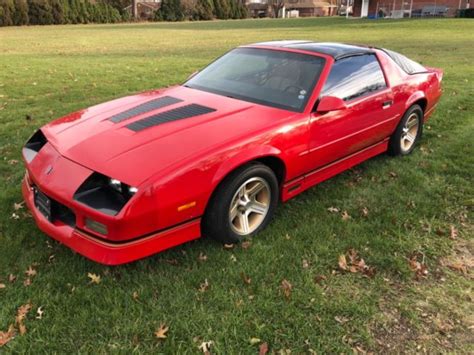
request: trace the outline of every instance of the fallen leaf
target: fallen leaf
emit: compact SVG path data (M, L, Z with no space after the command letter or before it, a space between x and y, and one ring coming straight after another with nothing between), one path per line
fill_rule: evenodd
M268 351L268 344L266 342L262 343L259 347L259 355L266 355Z
M22 209L24 205L24 201L19 203L14 203L14 210L17 211L20 209Z
M392 171L388 173L390 174L389 175L394 178L398 176L396 172Z
M165 259L165 262L169 264L170 265L178 265L178 260L176 259Z
M261 339L257 338L251 338L249 342L250 342L251 345L255 345L261 342Z
M251 278L246 275L245 273L241 272L241 274L240 274L242 279L245 284L250 285L251 283Z
M349 320L349 318L341 316L335 316L335 319L338 323L343 324L347 323Z
M25 320L26 316L30 310L31 309L31 305L30 302L19 307L17 311L16 322L16 324L20 324Z
M23 281L23 285L26 287L30 286L31 284L32 283L30 278L27 278Z
M224 249L225 249L229 250L234 248L234 244L225 244L223 245Z
M350 219L351 217L348 213L347 211L343 211L341 215L342 220L346 221Z
M100 284L101 280L101 279L100 275L99 275L92 273L88 273L87 275L90 279L91 280L90 283L99 284Z
M362 211L362 215L365 217L367 217L369 214L369 209L368 211L367 207L363 207Z
M213 343L212 341L205 341L201 343L198 348L205 354L207 355L210 354L210 348L212 347Z
M281 287L283 291L285 297L288 299L291 297L292 288L292 284L288 281L285 278L283 281L282 279Z
M138 292L136 291L134 291L132 295L132 297L135 301L138 300L139 296Z
M205 254L201 252L198 257L199 260L202 261L207 261L208 258L206 254L205 256Z
M338 261L338 265L341 270L346 271L353 273L360 273L364 276L371 277L375 276L375 268L368 266L355 249L351 249L345 254L340 255Z
M43 308L41 305L39 308L38 306L37 312L36 310L37 316L34 318L38 319L42 319L44 313Z
M245 241L241 243L241 247L244 249L248 249L251 245L251 242L249 241Z
M155 331L154 335L155 333L156 338L161 339L166 339L167 337L166 333L168 332L169 327L164 324L161 324L157 331Z
M11 219L18 220L20 217L18 214L14 213L12 213L11 218Z
M422 261L418 261L418 257L420 253L418 253L414 255L409 259L409 264L410 268L415 274L416 278L418 279L422 277L425 277L429 274L428 269L425 263L424 262L424 256L421 254L423 256Z
M18 160L14 159L12 159L8 161L9 166L10 165L14 165L18 164Z
M323 275L317 275L314 279L315 283L320 284L327 279L327 277Z
M347 263L346 258L344 254L343 254L339 256L339 259L338 264L340 269L346 271L347 269Z
M13 283L16 279L17 277L15 275L11 274L10 273L8 279L10 283Z
M329 207L327 210L332 213L338 213L339 211L339 209L335 207Z
M467 265L461 262L456 262L446 265L451 269L455 271L458 271L465 275L468 274L468 269Z
M11 340L12 340L15 335L15 330L13 324L11 324L6 332L0 331L0 347L4 346L6 344Z
M33 277L37 275L37 271L36 270L31 267L33 266L29 266L29 267L25 272L25 274L29 277Z
M309 267L309 262L305 259L302 260L302 265L303 269L308 269Z
M232 262L236 262L237 260L237 259L233 253L230 257L230 258Z
M201 282L199 289L197 289L201 292L205 292L209 287L209 284L207 278L206 278L202 284Z
M454 239L453 240L457 238L458 234L458 231L453 224L452 226L451 224L450 229L450 239Z

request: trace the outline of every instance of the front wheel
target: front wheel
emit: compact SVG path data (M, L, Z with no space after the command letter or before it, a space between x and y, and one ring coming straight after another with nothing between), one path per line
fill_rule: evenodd
M223 243L235 243L254 235L264 228L271 220L279 198L278 182L272 170L263 164L257 163L251 163L234 171L218 187L210 202L203 219L203 233Z
M422 133L423 119L423 109L418 105L413 105L407 110L389 141L389 153L392 155L406 155L412 152Z

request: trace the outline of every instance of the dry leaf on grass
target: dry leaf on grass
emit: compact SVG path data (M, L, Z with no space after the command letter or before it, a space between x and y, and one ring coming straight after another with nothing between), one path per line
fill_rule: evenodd
M360 273L364 276L369 277L373 277L375 274L375 268L368 266L355 249L350 249L346 254L342 254L339 256L338 263L339 268L343 271L354 273Z
M24 201L23 201L19 203L14 203L14 210L17 211L20 209L22 209L24 205Z
M205 292L209 287L210 286L208 282L207 277L201 285L200 283L200 286L198 290L201 292Z
M206 255L203 253L201 251L198 257L198 261L199 260L204 262L205 260L206 262L208 258L207 255Z
M10 283L13 283L16 279L17 277L15 275L11 274L10 273L8 279Z
M4 283L0 283L0 289L2 289L6 288L6 285Z
M15 322L18 327L20 335L24 335L27 331L24 321L26 317L32 306L30 303L26 303L28 304L23 305L18 308L16 317Z
M259 346L259 355L266 355L269 349L268 348L268 344L265 342L263 343Z
M29 267L25 272L25 274L29 277L33 277L37 275L37 271L36 270L31 267L33 266L29 266Z
M419 279L428 275L428 270L427 266L424 261L424 255L420 253L415 253L409 260L409 264L410 268L415 274L416 278ZM418 258L421 256L422 260L418 262Z
M335 207L331 207L327 208L328 211L332 213L338 213L339 211L339 209Z
M346 221L350 219L351 217L348 213L348 212L344 210L341 214L341 216L342 220Z
M101 279L100 275L99 275L92 273L88 273L87 275L89 279L90 277L90 283L96 284L100 284L101 280Z
M245 273L241 272L241 274L240 274L242 279L244 283L244 284L249 285L251 284L251 278L246 275Z
M198 348L205 354L207 355L210 354L210 350L213 344L213 341L205 341L201 343Z
M249 342L250 342L251 345L255 345L261 342L261 339L253 337L254 338L251 338Z
M454 227L456 226L451 225L450 228L450 239L456 239L458 235L458 230Z
M154 333L156 338L161 339L166 339L167 337L167 335L166 335L169 329L169 327L164 324L161 324L159 328Z
M223 248L227 250L233 249L234 248L234 244L223 244Z
M251 245L251 242L249 241L245 241L241 243L241 247L244 249L248 249Z
M38 307L36 312L37 314L38 315L34 318L38 319L42 319L44 313L43 308L41 305L40 307Z
M15 330L13 324L11 324L6 332L0 331L0 347L4 346L6 344L11 340L12 340L15 335Z
M284 295L288 300L291 296L292 288L293 288L291 283L287 280L285 279L281 282L281 287Z

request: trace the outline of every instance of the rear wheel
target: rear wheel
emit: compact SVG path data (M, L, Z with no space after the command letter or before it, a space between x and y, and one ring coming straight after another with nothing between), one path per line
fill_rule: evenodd
M422 134L423 116L423 111L419 105L412 105L407 111L397 127L396 131L393 134L390 139L389 146L389 153L392 155L406 155L411 153L415 147Z
M264 228L270 221L278 202L278 183L274 173L269 167L259 163L251 163L238 169L229 175L218 187L210 202L203 219L203 233L223 243L235 243L254 235Z

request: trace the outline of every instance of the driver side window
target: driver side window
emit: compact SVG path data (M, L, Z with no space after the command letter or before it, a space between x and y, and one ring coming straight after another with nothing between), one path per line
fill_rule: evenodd
M385 79L379 63L375 55L372 54L368 55L359 55L346 58L336 61L333 65L322 92L322 96L333 96L338 97L345 101L352 100L382 89L386 87Z

